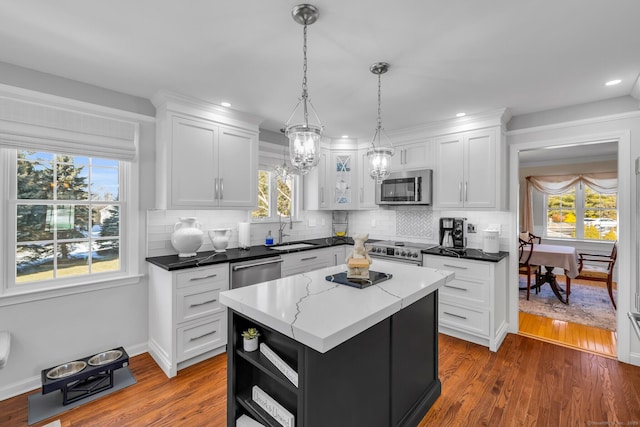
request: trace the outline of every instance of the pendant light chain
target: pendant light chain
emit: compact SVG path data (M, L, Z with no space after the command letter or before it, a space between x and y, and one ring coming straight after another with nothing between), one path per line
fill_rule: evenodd
M380 141L380 135L382 127L382 123L381 102L381 74L378 74L378 119L377 123L378 133L378 141Z
M304 122L308 125L308 117L307 100L308 96L307 75L307 25L305 22L303 32L303 75L302 88L303 108Z

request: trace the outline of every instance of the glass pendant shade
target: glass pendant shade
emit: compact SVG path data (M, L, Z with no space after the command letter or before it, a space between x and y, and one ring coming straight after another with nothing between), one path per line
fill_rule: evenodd
M368 149L367 156L369 160L370 172L371 178L375 179L378 184L385 180L391 172L391 158L394 154L394 149L390 147L381 147Z
M317 165L319 161L321 133L323 127L311 124L300 124L291 126L287 128L285 133L289 140L289 149L291 164L295 168L302 174L307 174L311 169Z
M380 76L388 71L389 64L384 62L372 64L369 70L378 77L378 109L377 126L373 137L371 141L371 147L367 153L370 169L370 176L379 184L389 176L391 172L391 159L395 151L390 142L388 147L381 145L381 138L384 131L382 127L381 100L381 81ZM378 146L375 145L377 140Z
M304 26L303 33L303 70L302 93L300 98L285 126L285 134L289 140L290 161L292 166L301 174L306 174L319 163L320 140L323 132L323 127L309 99L307 81L307 26L313 24L319 17L318 9L314 6L309 4L299 4L292 9L292 16L294 21ZM302 120L296 124L289 125L299 108L301 106ZM318 124L309 123L309 112L313 113Z

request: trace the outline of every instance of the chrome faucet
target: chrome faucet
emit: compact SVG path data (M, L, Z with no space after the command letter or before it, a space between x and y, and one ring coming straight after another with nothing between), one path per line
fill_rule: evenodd
M283 239L285 236L289 236L291 235L283 232L283 231L287 224L287 222L282 223L282 216L278 214L279 222L278 245L279 244L283 243ZM292 218L290 214L289 217L289 221L288 223L290 231L292 228Z

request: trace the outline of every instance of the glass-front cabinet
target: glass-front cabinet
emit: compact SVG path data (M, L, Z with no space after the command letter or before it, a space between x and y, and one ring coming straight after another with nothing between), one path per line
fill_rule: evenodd
M337 210L354 209L357 207L357 176L354 168L357 160L356 155L357 152L353 150L344 151L333 151L331 154L331 167L329 171L329 177L333 183L332 208Z

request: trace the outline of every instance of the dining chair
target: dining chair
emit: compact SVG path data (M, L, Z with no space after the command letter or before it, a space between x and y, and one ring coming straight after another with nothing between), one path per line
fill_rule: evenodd
M532 241L519 238L519 275L523 274L527 275L526 298L529 301L531 286L531 273L535 274L536 294L539 288L538 284L539 276L540 266L530 264L530 260L534 250L534 244ZM528 254L525 256L525 249L529 246Z
M582 279L601 282L605 282L606 284L609 296L614 307L617 311L616 303L613 296L612 285L613 271L617 257L617 242L614 242L611 253L610 255L579 253L579 275L573 279ZM584 262L594 263L598 264L588 264ZM568 282L571 279L567 278Z

